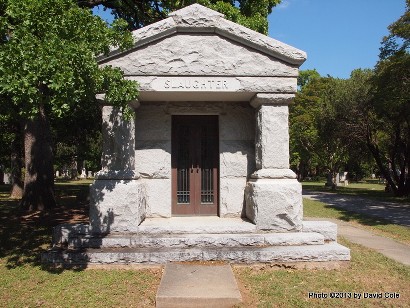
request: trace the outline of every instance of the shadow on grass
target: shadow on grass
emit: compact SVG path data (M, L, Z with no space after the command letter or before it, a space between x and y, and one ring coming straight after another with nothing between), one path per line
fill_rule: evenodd
M366 215L339 208L336 207L328 204L327 203L324 207L324 208L333 210L339 213L338 214L335 218L344 221L348 222L351 221L356 221L363 225L371 226L382 225L392 225L393 223L385 219L380 218L376 217L366 216Z
M41 266L41 253L47 251L50 247L53 227L62 223L79 223L88 222L88 185L57 185L55 193L58 207L47 213L33 212L29 214L21 212L19 208L19 201L10 199L5 196L10 190L10 185L0 185L0 259L3 259L8 269L26 265ZM60 271L59 269L46 269L56 273Z
M325 186L325 185L305 183L302 182L303 190L325 192L344 195L354 196L367 198L374 199L385 202L408 203L410 203L410 197L397 197L392 194L394 193L386 192L383 190L375 190L364 188L354 188L347 186L339 186L335 189L332 190L331 188Z
M372 198L363 195L357 196L353 196L337 193L324 193L317 190L307 189L303 189L303 195L307 198L318 201L328 205L326 208L330 208L345 214L340 219L345 220L349 218L359 220L363 217L368 217L372 220L381 224L395 224L410 227L410 203L405 203L389 202L389 201ZM362 219L365 225L366 221ZM320 212L319 208L316 209Z

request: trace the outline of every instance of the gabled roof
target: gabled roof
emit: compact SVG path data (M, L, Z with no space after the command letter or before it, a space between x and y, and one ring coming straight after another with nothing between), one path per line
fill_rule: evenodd
M223 14L210 9L198 4L194 4L171 13L168 18L134 31L133 30L134 46L131 50L136 49L177 33L203 33L208 34L213 33L257 50L263 53L281 60L292 65L300 66L306 59L306 53L300 50L276 40L245 27L225 19ZM110 52L108 56L100 59L100 63L105 62L113 57L118 57L123 53L130 52L130 50L121 52L117 49Z

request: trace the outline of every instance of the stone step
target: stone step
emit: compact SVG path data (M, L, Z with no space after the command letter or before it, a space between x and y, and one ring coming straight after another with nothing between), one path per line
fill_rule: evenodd
M53 250L42 254L42 262L51 264L76 265L99 264L164 264L168 262L179 261L223 261L237 263L269 263L321 261L346 261L350 260L350 250L347 248L335 242L331 242L321 245L287 246L255 247L239 247L201 248L199 247L191 248L119 248L87 249L75 251L63 251Z
M262 233L240 234L178 234L174 235L164 234L147 235L135 234L111 234L102 237L82 236L69 238L68 244L70 248L113 248L120 247L139 248L150 248L173 247L185 248L206 247L228 247L257 246L261 247L272 246L318 245L321 245L325 243L324 236L318 233L310 232L294 232L292 233Z
M186 234L192 235L196 234L199 236L213 234L221 235L225 234L230 236L234 234L245 235L260 234L268 234L273 232L262 231L257 229L255 225L245 219L235 218L203 217L174 217L170 218L148 218L139 226L138 235L146 235L150 237L161 237L165 235ZM129 236L134 237L135 233L130 233L116 244L111 244L114 240L108 239L111 235L94 240L87 240L92 238L89 224L63 224L55 227L53 231L53 244L58 245L77 247L81 246L82 241L87 246L95 247L106 246L120 247L129 246ZM325 221L303 221L303 226L301 232L292 232L289 234L304 233L318 233L323 235L325 241L337 241L337 224ZM88 245L86 241L91 241L92 243ZM291 245L297 245L297 243Z
M175 234L185 233L194 234L210 234L215 233L219 234L226 233L224 234L245 233L253 233L258 232L256 225L246 219L240 218L223 218L212 216L199 216L193 217L188 217L155 218L147 218L142 222L138 228L138 233L145 234L166 234L164 233Z

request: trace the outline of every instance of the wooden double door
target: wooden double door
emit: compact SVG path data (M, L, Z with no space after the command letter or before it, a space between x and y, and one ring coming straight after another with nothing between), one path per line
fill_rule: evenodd
M218 211L218 181L219 147L218 116L184 116L174 115L172 121L172 215L177 216L192 215L217 215Z

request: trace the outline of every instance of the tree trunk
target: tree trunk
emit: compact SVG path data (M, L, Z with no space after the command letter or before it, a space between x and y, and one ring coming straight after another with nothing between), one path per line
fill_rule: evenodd
M394 182L390 173L385 167L383 164L378 147L370 142L368 137L367 144L367 145L374 158L379 169L382 174L385 178L387 182L387 183L395 196L399 195L398 194L397 186Z
M38 115L33 119L26 122L24 130L25 169L24 191L21 203L21 208L26 211L34 211L38 210L43 211L56 207L54 192L53 155L52 149L50 128L44 108L44 105L40 104Z
M15 199L21 199L23 194L22 168L22 133L21 126L16 122L13 126L14 131L15 135L14 139L11 145L11 179L12 187L10 195L10 198Z

